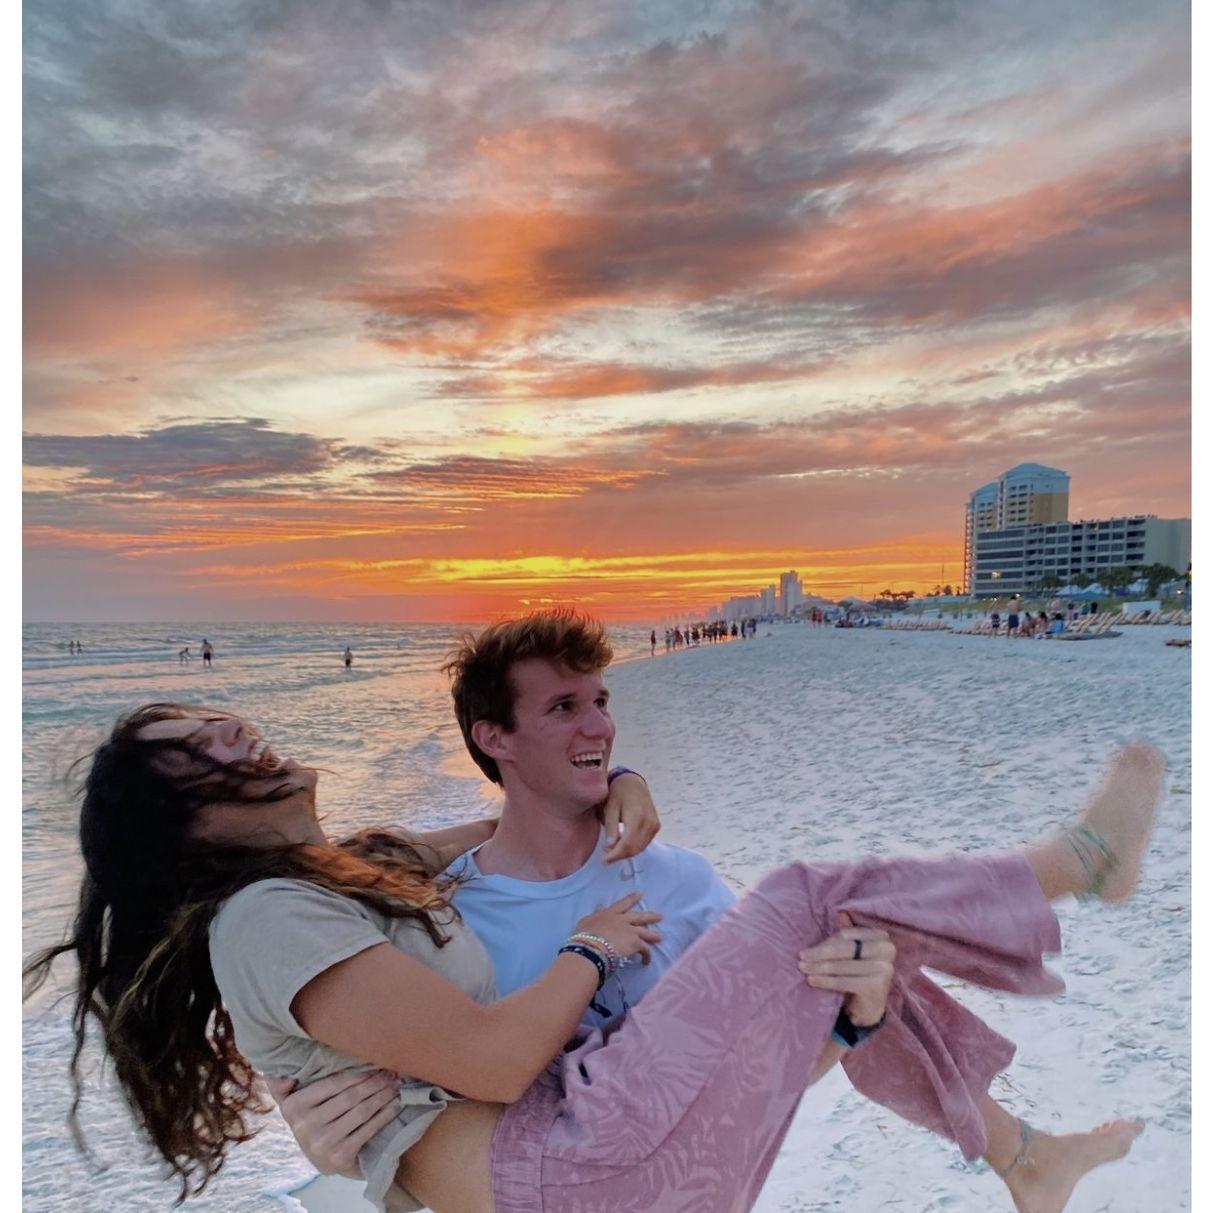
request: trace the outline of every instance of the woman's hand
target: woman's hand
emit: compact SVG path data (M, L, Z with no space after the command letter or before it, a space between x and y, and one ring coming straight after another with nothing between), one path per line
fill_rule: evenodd
M357 1166L358 1153L374 1134L389 1123L398 1112L398 1080L390 1072L379 1070L368 1073L350 1069L336 1073L298 1090L295 1080L262 1076L302 1152L321 1174L341 1174L357 1179L362 1178Z
M637 891L629 894L612 905L598 909L578 922L574 933L584 932L599 936L607 940L623 959L639 955L646 966L651 960L649 945L660 941L664 936L652 928L662 917L661 913L634 909L643 894Z
M800 953L798 967L811 987L844 992L843 1009L852 1023L859 1027L868 1027L879 1023L884 1014L893 977L896 949L887 933L878 929L853 926L849 916L842 914L844 926L839 933L817 945ZM862 943L861 958L854 959L856 941Z
M647 785L642 777L631 771L618 776L610 781L608 798L602 806L600 812L608 843L604 857L608 863L633 857L645 850L661 828L661 823Z

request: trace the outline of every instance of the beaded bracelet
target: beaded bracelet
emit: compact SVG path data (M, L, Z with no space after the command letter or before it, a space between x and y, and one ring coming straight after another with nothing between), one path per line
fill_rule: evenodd
M610 974L622 967L622 959L618 952L609 941L598 935L589 932L579 931L570 936L570 942L585 941L605 954Z

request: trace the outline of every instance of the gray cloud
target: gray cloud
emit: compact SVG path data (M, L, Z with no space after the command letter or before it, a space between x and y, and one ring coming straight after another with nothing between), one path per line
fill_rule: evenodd
M35 344L53 336L58 353L88 355L95 328L80 313L201 285L212 290L221 322L173 336L201 344L276 323L297 302L334 304L324 322L363 333L434 373L433 394L491 400L517 356L555 335L573 352L549 373L530 376L533 396L577 399L738 383L802 374L904 334L953 336L990 319L1030 324L1044 307L1080 309L1149 292L1182 306L1188 294L1189 171L1180 90L1160 72L1105 57L1086 96L1065 97L1069 62L1136 37L1145 60L1185 44L1186 8L1175 2L1143 12L1124 2L1054 6L1039 0L971 5L923 0L867 5L620 4L352 3L249 0L214 7L180 0L41 0L26 7L27 331ZM1110 106L1123 79L1137 109L1174 113L1173 139L1122 149L1117 170L1091 168L1077 128L1074 165L1048 186L966 209L913 191L928 170L943 182L1007 136L982 125L1009 112L1030 131L1046 95L1056 124L1092 121L1091 95ZM677 310L712 349L699 365L577 355L580 322L628 309ZM547 229L505 245L504 265L463 258L495 215L546 215ZM132 333L147 319L133 307Z
M308 434L276 432L263 418L234 421L209 421L172 424L138 433L85 436L29 434L24 437L24 462L30 467L82 469L86 484L73 489L126 493L195 492L252 484L263 485L281 478L321 472L331 468L334 456L331 444Z

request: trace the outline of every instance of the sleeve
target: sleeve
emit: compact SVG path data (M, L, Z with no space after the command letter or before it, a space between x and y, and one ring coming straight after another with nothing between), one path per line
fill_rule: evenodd
M367 949L390 941L353 900L301 881L268 880L244 888L225 903L212 925L210 944L212 967L223 1000L230 1013L262 1033L303 1037L307 1035L290 1011L293 998L309 981L332 966Z

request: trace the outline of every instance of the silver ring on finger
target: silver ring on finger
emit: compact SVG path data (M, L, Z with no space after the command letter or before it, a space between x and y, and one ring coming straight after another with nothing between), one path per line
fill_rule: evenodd
M862 959L862 950L863 940L855 940L855 944L853 956L853 960L857 960Z

